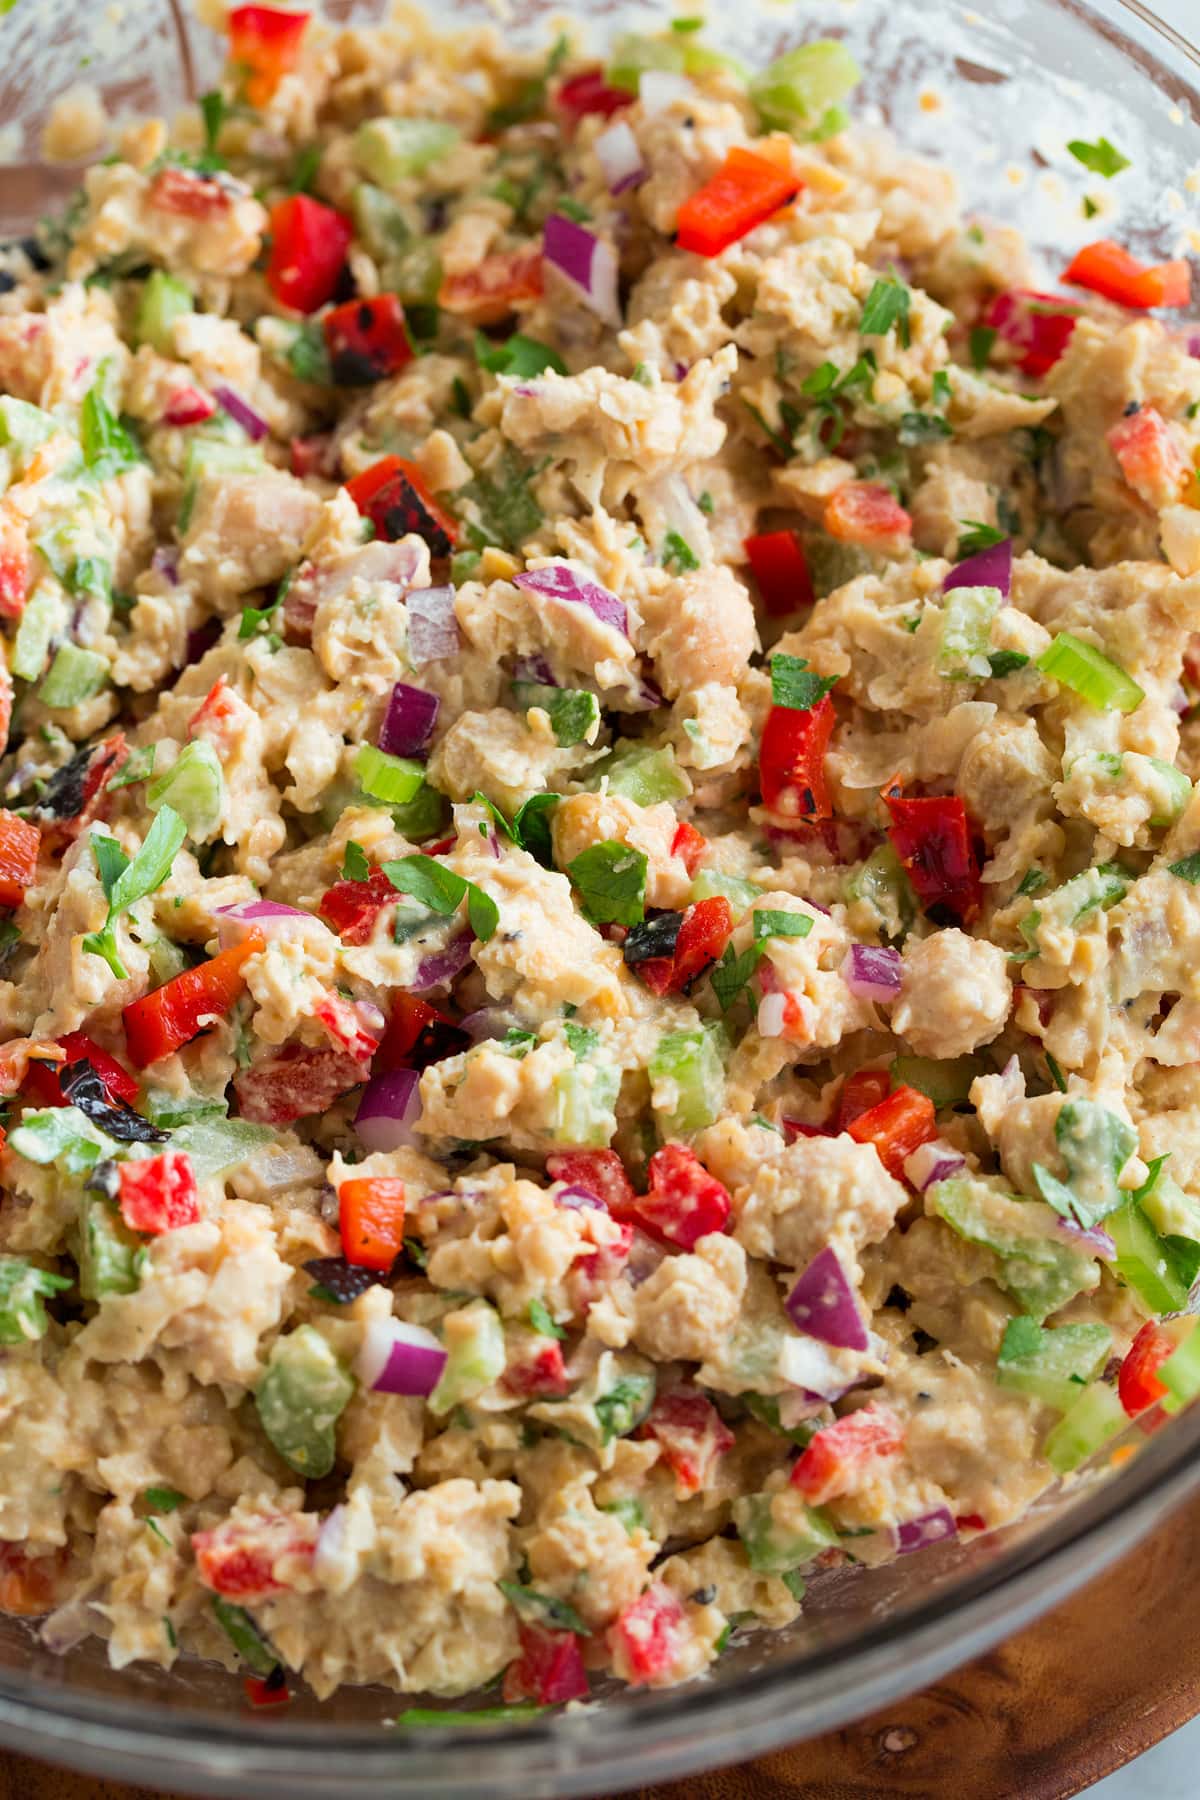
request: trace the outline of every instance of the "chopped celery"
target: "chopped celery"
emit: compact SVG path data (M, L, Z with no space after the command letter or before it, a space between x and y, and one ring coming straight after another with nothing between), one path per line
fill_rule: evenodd
M392 806L390 810L395 829L411 842L418 842L440 834L446 818L446 804L444 796L424 780L415 795L407 803Z
M355 1391L355 1381L344 1369L325 1338L312 1325L302 1325L275 1342L254 1398L265 1436L289 1466L308 1479L328 1475L335 1461L335 1423Z
M1161 829L1173 824L1181 815L1192 793L1192 783L1184 772L1172 764L1156 757L1146 757L1147 762L1160 782L1163 810L1151 815L1149 823L1152 828Z
M632 1496L621 1496L610 1501L596 1503L598 1511L610 1513L619 1518L626 1530L630 1535L639 1530L648 1530L648 1522L644 1509L639 1501Z
M193 965L183 949L166 936L159 935L146 945L153 985L161 986Z
M820 38L783 54L750 80L749 91L765 128L786 130L802 136L811 132L830 108L836 107L861 80L861 69L844 42Z
M71 708L99 693L108 682L109 665L103 656L66 642L59 648L38 693L39 700L48 708Z
M1200 1394L1200 1331L1193 1320L1186 1335L1156 1371L1158 1377L1169 1391L1169 1397L1162 1401L1163 1412L1175 1413Z
M412 802L424 784L425 772L422 765L409 759L389 754L371 745L362 744L356 752L353 763L354 772L366 795L391 805L402 805Z
M1200 1241L1200 1203L1187 1194L1169 1176L1160 1173L1158 1179L1146 1189L1139 1191L1139 1204L1156 1231L1163 1236Z
M696 903L702 900L718 896L726 898L729 902L735 921L742 917L765 890L759 884L713 869L701 869L693 880L688 895L688 903Z
M861 902L874 910L880 931L892 942L904 938L916 915L916 902L908 877L895 851L889 843L877 847L856 872L846 880L845 891L847 902Z
M1042 1455L1060 1475L1076 1470L1128 1424L1128 1417L1115 1390L1099 1381L1082 1389L1073 1406L1053 1428L1042 1445Z
M390 256L381 273L389 290L395 292L407 306L435 305L442 278L442 269L436 241L423 238Z
M593 1406L598 1423L602 1445L633 1431L649 1413L655 1399L656 1383L654 1375L635 1372L621 1375L609 1389L594 1401Z
M620 1087L622 1071L608 1061L589 1059L576 1062L574 1067L561 1071L554 1079L555 1111L553 1137L554 1143L583 1148L603 1148L610 1144L618 1126L614 1110Z
M967 1101L972 1083L979 1076L987 1073L987 1066L981 1058L969 1055L947 1060L941 1060L913 1055L900 1055L893 1060L890 1071L892 1087L909 1086L928 1096L939 1110Z
M187 1153L198 1182L243 1164L254 1151L274 1139L273 1128L240 1118L207 1117L184 1124L173 1132L172 1148Z
M601 717L598 699L592 691L567 689L526 682L513 682L513 693L518 707L525 711L535 707L546 711L557 742L561 747L570 747L593 739Z
M1001 604L1001 592L995 587L964 587L951 590L944 598L942 608L942 633L937 665L940 676L950 679L987 679L991 673L989 658L991 624Z
M592 769L587 784L590 789L598 789L606 777L608 790L644 806L685 797L692 790L688 778L678 766L672 748L658 750L642 747L633 747L611 752Z
M18 1345L40 1339L48 1328L49 1322L43 1302L46 1297L73 1286L70 1279L43 1269L17 1256L0 1256L0 1345Z
M212 836L218 826L224 801L224 780L221 764L212 746L207 740L198 738L187 743L174 764L151 781L146 792L147 805L154 811L168 802L182 818L192 839L201 843Z
M1137 1294L1152 1313L1165 1313L1180 1310L1186 1304L1191 1280L1190 1266L1181 1267L1179 1259L1166 1236L1159 1236L1142 1206L1130 1197L1120 1207L1105 1218L1104 1227L1117 1245L1117 1255L1112 1267L1114 1274Z
M11 396L0 396L0 444L26 452L33 449L63 428L53 415L34 405Z
M503 1326L497 1312L486 1300L476 1300L459 1310L446 1315L442 1327L448 1358L437 1385L427 1400L430 1410L437 1415L447 1414L457 1406L476 1398L500 1378L507 1363Z
M386 188L422 171L430 164L447 154L460 139L457 127L437 120L389 117L385 116L367 121L358 128L353 138L353 155L357 166L368 179Z
M999 1352L996 1376L999 1386L1026 1393L1064 1413L1071 1409L1080 1396L1081 1386L1102 1369L1112 1349L1112 1335L1108 1327L1098 1323L1067 1324L1056 1328L1043 1328L1026 1316L1009 1321Z
M1144 691L1123 668L1096 648L1068 632L1060 631L1047 649L1035 662L1039 670L1098 709L1132 713L1145 698Z
M822 1551L839 1543L837 1532L819 1509L788 1499L788 1514L796 1521L788 1528L776 1520L773 1513L773 1496L761 1493L743 1496L733 1503L733 1519L751 1567L758 1572L781 1574L811 1561Z
M779 1398L775 1396L745 1393L740 1397L751 1415L770 1430L787 1438L789 1442L805 1447L810 1442L818 1427L816 1421L803 1421L792 1427L785 1426L782 1420Z
M724 1091L724 1071L716 1032L710 1028L676 1030L664 1034L657 1043L647 1068L652 1085L652 1104L664 1139L692 1134L714 1122L719 1113Z
M684 46L678 39L668 40L627 32L617 37L613 45L606 76L609 85L637 94L641 75L650 70L684 73Z
M1014 1198L978 1177L957 1177L934 1184L926 1192L934 1213L964 1238L993 1250L1001 1262L996 1279L1016 1298L1022 1309L1038 1320L1055 1311L1080 1292L1089 1291L1098 1284L1099 1271L1095 1256L1061 1238L1055 1213L1047 1206Z
M1131 1126L1117 1115L1089 1099L1065 1099L1056 1118L1055 1140L1069 1171L1066 1185L1036 1162L1032 1167L1041 1195L1055 1210L1089 1228L1120 1206L1125 1196L1118 1185L1118 1176L1137 1147L1137 1137Z
M65 619L64 604L51 586L43 582L35 587L27 602L18 626L11 654L11 673L24 680L35 681L42 675L52 636Z
M364 182L357 185L352 196L351 209L360 236L373 256L381 260L409 247L413 238L413 232L401 206L379 187Z
M119 1215L105 1198L85 1194L81 1207L79 1268L80 1290L83 1299L98 1300L107 1295L122 1295L132 1293L138 1289L142 1248L139 1240L125 1226Z
M176 320L194 311L194 295L185 283L161 269L155 269L146 280L140 299L134 326L136 342L149 345L168 358L175 354L174 327Z
M8 1147L27 1160L43 1166L53 1163L69 1174L80 1174L92 1169L101 1156L115 1154L118 1144L73 1105L23 1112L19 1125L9 1131Z

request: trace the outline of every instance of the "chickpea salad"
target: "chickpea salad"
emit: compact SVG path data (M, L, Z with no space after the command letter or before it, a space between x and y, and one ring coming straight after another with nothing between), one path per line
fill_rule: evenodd
M256 1704L360 1682L483 1701L501 1718L703 1675L735 1636L789 1626L816 1571L997 1529L1116 1443L1131 1417L1200 1393L1200 1340L1187 1306L1200 1259L1200 340L1185 325L1191 270L1097 239L1055 270L1037 269L1017 232L965 213L954 176L853 120L859 71L842 42L812 40L751 71L711 47L696 17L613 42L603 63L570 34L526 53L490 29L437 37L417 14L366 32L251 4L221 15L230 53L222 83L179 120L130 123L64 214L0 253L0 1051L0 1601L60 1653L98 1635L114 1667L200 1655L240 1671ZM1119 178L1127 159L1109 140L1071 145L1085 186ZM76 142L78 95L51 118L54 143Z

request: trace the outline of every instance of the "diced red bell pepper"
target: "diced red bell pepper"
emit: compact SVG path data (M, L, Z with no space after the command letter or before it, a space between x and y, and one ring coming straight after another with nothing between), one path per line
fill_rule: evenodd
M683 861L690 877L695 877L708 848L708 839L690 822L681 821L676 828L671 845L671 854L678 857Z
M609 118L616 112L632 104L636 96L627 90L609 85L602 65L594 65L577 73L563 81L556 92L553 104L571 128L575 127L583 117L594 114Z
M467 1048L471 1040L455 1021L415 995L397 991L393 998L391 1014L373 1064L373 1071L378 1074L403 1067L423 1069Z
M414 354L407 328L402 303L395 294L383 294L370 299L356 299L336 307L324 316L322 323L334 381L341 386L365 386L396 373L412 359Z
M52 1611L58 1603L63 1579L67 1572L69 1553L65 1548L40 1555L31 1554L21 1543L0 1541L0 1614L17 1617L40 1617Z
M983 1515L976 1513L970 1513L956 1516L955 1523L960 1532L969 1530L982 1531L987 1529L987 1522Z
M503 1378L503 1384L508 1391L526 1397L557 1398L567 1395L569 1387L561 1344L554 1339L541 1343L527 1356L515 1358L508 1363Z
M0 810L0 906L16 908L22 904L27 890L35 883L41 835L37 827L6 810Z
M453 549L458 537L458 523L437 504L416 465L396 455L387 455L371 465L346 484L347 490L361 514L373 521L377 538L394 542L410 532L422 537L434 556L446 556Z
M1178 500L1185 482L1192 473L1191 466L1163 417L1154 406L1144 405L1125 415L1107 432L1106 439L1119 464L1126 483L1149 505L1159 511Z
M369 1064L378 1048L380 1039L373 1021L383 1019L377 1009L364 1007L330 990L313 1006L313 1015L325 1028L336 1047L361 1064Z
M363 1064L343 1051L292 1044L285 1047L279 1055L256 1063L234 1077L234 1086L241 1116L256 1123L283 1124L324 1113L344 1094L364 1080Z
M523 1620L519 1627L520 1655L506 1670L501 1696L507 1705L529 1700L542 1705L564 1705L571 1701L588 1698L589 1689L578 1636L572 1632L551 1630Z
M249 1675L243 1676L243 1690L249 1705L257 1709L287 1704L291 1697L282 1668L277 1666L267 1677Z
M1157 1377L1157 1370L1178 1346L1176 1340L1157 1321L1149 1320L1139 1329L1122 1363L1118 1377L1118 1395L1127 1414L1132 1417L1152 1406L1168 1394L1167 1386Z
M247 70L244 88L246 100L254 107L264 107L273 96L283 75L294 69L298 61L303 37L309 21L308 13L287 11L258 5L245 5L231 10L228 20L231 61Z
M890 1092L890 1078L886 1070L864 1070L854 1072L845 1079L839 1094L834 1119L834 1130L840 1133L848 1130L852 1122L884 1100Z
M201 1215L197 1186L190 1158L185 1152L168 1150L149 1159L123 1162L118 1166L120 1212L125 1223L132 1231L155 1235L198 1222Z
M781 617L811 606L815 598L813 583L802 542L794 530L782 529L773 532L755 535L745 539L745 548L767 615Z
M216 411L216 401L208 394L192 386L183 386L170 393L163 417L163 424L181 428L201 423L214 415Z
M789 818L821 819L831 816L831 806L825 771L825 757L837 718L830 697L826 695L814 706L804 711L777 705L770 707L764 727L759 754L760 789L764 806Z
M128 759L129 751L123 731L117 731L95 746L91 754L81 788L78 809L74 814L49 820L42 830L42 851L54 854L76 839L93 821L107 817L113 798L108 787L109 782Z
M319 433L304 437L292 437L290 445L290 459L291 473L299 478L319 475L331 478L333 474L331 455L333 442L331 433Z
M138 1098L138 1083L121 1064L83 1031L66 1033L56 1041L64 1052L63 1062L30 1061L22 1091L29 1103L39 1107L61 1107L68 1103L62 1091L58 1070L81 1060L88 1062L99 1078L110 1101L132 1103Z
M615 1672L631 1685L645 1685L668 1679L681 1654L686 1630L686 1617L681 1602L663 1583L655 1581L636 1600L622 1610L607 1635Z
M398 1176L348 1179L338 1188L339 1222L343 1255L350 1264L384 1271L390 1270L402 1248L405 1216L405 1182Z
M161 987L124 1007L123 1012L128 1050L136 1067L144 1068L181 1048L214 1020L226 1015L245 987L243 963L266 947L262 933L252 930L240 944L220 952L209 961L173 977Z
M1016 365L1031 377L1043 377L1064 354L1077 323L1078 309L1061 296L1031 290L1015 289L996 294L985 310L981 322L1019 352Z
M624 1220L633 1217L637 1203L637 1196L618 1153L610 1149L597 1150L573 1150L553 1153L546 1158L546 1170L551 1179L583 1190L599 1199L615 1219Z
M903 548L912 538L912 518L888 488L878 483L851 481L836 489L826 502L823 519L824 528L831 537L870 548L884 550Z
M898 1452L903 1444L903 1429L897 1416L884 1406L873 1402L819 1430L792 1467L790 1480L810 1504L821 1505L858 1489L873 1474L875 1463Z
M795 199L802 185L794 174L750 150L735 147L729 151L723 164L712 178L683 202L677 214L676 240L679 247L706 257L715 256Z
M284 1558L301 1566L310 1563L315 1549L315 1531L303 1515L272 1514L229 1518L214 1528L191 1534L191 1544L200 1581L213 1592L240 1604L252 1603L286 1591L286 1583L277 1578L275 1570Z
M933 1102L928 1096L909 1086L903 1084L884 1099L853 1119L846 1128L850 1136L859 1143L873 1144L883 1165L896 1180L903 1180L905 1161L918 1147L936 1135L935 1110Z
M543 291L543 261L541 249L497 252L483 258L473 269L446 275L438 289L438 306L479 326L498 323L507 318L519 304L539 299Z
M24 611L32 573L30 552L24 537L13 527L6 527L0 537L0 618L19 619Z
M702 1236L727 1230L733 1206L727 1189L705 1169L692 1150L674 1142L659 1149L649 1161L649 1193L637 1201L637 1216L660 1237L690 1252Z
M397 892L380 869L374 869L366 880L340 880L324 893L317 911L335 930L346 945L360 946L370 941L380 911L395 902Z
M352 223L345 215L305 194L294 194L276 203L270 214L271 246L265 277L271 292L280 304L308 314L324 304L334 295L353 235Z
M237 716L240 700L231 688L227 675L221 674L195 713L189 719L187 729L190 738L202 734L211 735L218 738Z
M638 1437L655 1439L659 1445L662 1459L675 1475L677 1496L685 1499L710 1484L715 1464L720 1456L733 1447L735 1438L710 1400L697 1390L681 1387L657 1398L650 1413L638 1430Z
M213 174L189 170L170 165L161 169L152 181L147 198L149 207L197 220L213 220L225 214L232 204L230 193Z
M1191 275L1189 262L1181 259L1154 265L1145 265L1112 240L1098 240L1078 252L1063 275L1065 281L1084 287L1128 308L1140 310L1161 307L1183 307L1190 301Z
M724 896L718 895L690 905L684 912L673 955L669 991L685 993L702 973L722 954L734 929L734 920L728 900Z
M957 796L907 798L895 791L886 791L883 797L892 821L886 833L923 907L944 906L964 923L970 923L979 912L982 896L980 872L963 801Z

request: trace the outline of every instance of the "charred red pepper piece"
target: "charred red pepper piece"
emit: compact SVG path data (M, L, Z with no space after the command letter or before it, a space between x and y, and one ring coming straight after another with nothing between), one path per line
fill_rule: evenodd
M277 301L300 312L312 312L332 298L338 284L353 235L352 223L345 215L305 194L293 194L277 203L270 214L271 246L266 273L267 284Z
M413 353L402 304L395 294L383 294L371 299L352 300L334 308L324 316L322 323L334 381L342 386L365 386L396 373L412 359Z
M963 801L958 796L909 798L889 789L883 795L891 820L887 835L907 873L919 900L926 909L936 906L945 907L963 923L971 923L980 909L982 894L979 868Z
M360 512L374 523L377 537L392 542L411 532L422 537L435 557L449 555L457 540L458 524L436 503L416 465L396 455L387 455L347 482L347 489Z
M888 1096L854 1118L846 1128L849 1135L859 1143L873 1144L883 1165L896 1180L904 1179L904 1162L918 1147L936 1135L935 1110L932 1100L912 1087L903 1084Z

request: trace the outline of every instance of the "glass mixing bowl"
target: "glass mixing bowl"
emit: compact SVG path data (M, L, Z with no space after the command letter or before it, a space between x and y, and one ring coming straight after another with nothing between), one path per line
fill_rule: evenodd
M347 1689L323 1705L301 1690L286 1710L248 1711L237 1680L216 1667L186 1661L173 1672L110 1669L96 1640L57 1658L22 1621L0 1617L0 1740L14 1748L161 1788L293 1800L505 1800L616 1792L764 1751L829 1729L928 1683L1017 1628L1124 1553L1200 1482L1200 1409L1193 1408L1150 1437L1132 1426L1112 1463L1045 1501L1018 1527L964 1544L940 1545L881 1569L829 1571L812 1582L803 1617L788 1631L735 1643L705 1681L660 1693L614 1689L585 1710L508 1727L395 1729L388 1721L410 1701L383 1689ZM855 113L891 126L906 144L951 162L975 212L1016 222L1056 261L1101 230L1157 257L1200 252L1200 57L1134 0L1005 0L1000 19L939 0L810 0L801 11L766 0L743 0L713 17L709 38L756 66L806 37L845 35L868 72ZM0 230L18 233L61 200L78 174L41 165L36 149L49 102L80 79L100 87L110 121L153 109L170 113L211 81L220 45L166 0L125 0L88 12L74 0L21 0L0 22ZM1064 142L1106 133L1135 163L1111 192L1071 161ZM661 22L657 0L584 0L578 10L600 42L615 29ZM553 0L514 0L502 23L515 42L536 43L553 25ZM332 1L326 12L358 22L379 16L380 6ZM494 17L486 0L455 0L455 23ZM1080 197L1101 187L1104 213L1085 222Z

